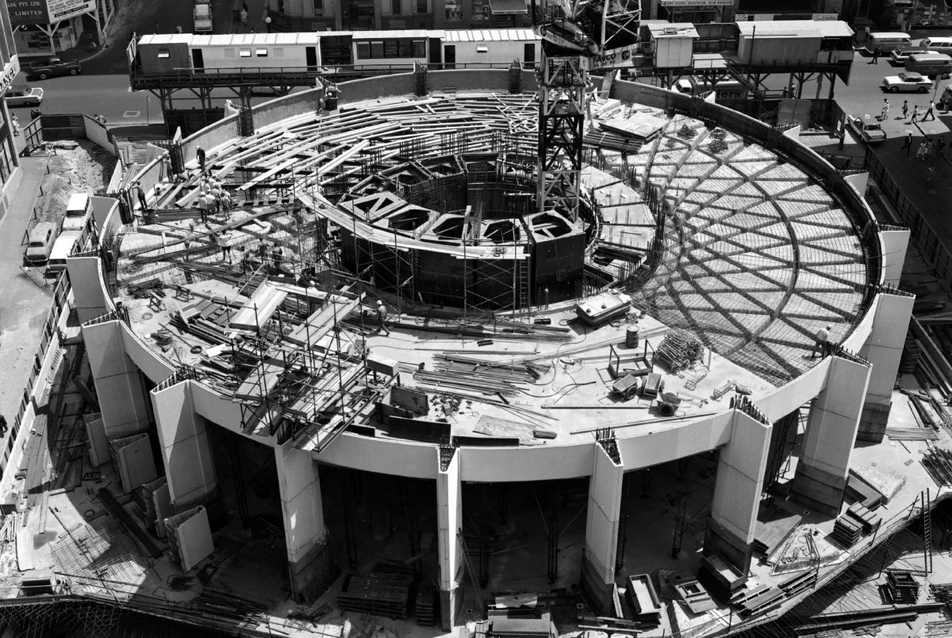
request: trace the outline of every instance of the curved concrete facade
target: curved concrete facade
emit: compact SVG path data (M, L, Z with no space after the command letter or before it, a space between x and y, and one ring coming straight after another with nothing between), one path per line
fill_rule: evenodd
M852 447L857 439L881 441L913 298L890 287L886 276L901 269L885 246L903 245L909 234L900 230L881 231L860 193L825 160L798 142L794 134L783 134L737 112L680 94L634 83L617 82L611 98L652 109L670 118L675 114L724 129L745 145L754 142L796 168L813 187L821 183L861 245L864 280L851 294L857 309L836 339L840 346L817 362L803 360L813 335L804 328L796 341L781 341L795 364L757 388L749 402L723 403L688 413L684 418L632 425L644 416L595 410L574 416L593 428L582 432L566 426L557 439L540 446L443 448L436 444L345 432L319 454L311 434L279 443L279 436L247 432L239 403L185 368L180 370L143 338L126 308L118 309L104 286L97 258L71 258L69 267L89 351L101 353L93 368L107 436L123 436L149 429L147 412L152 411L168 474L173 507L184 507L210 497L218 486L205 431L207 421L275 449L281 486L292 588L297 596L309 597L322 588L331 572L327 555L317 464L437 481L443 627L453 626L463 572L459 540L462 482L522 482L589 477L589 502L581 585L594 601L606 605L614 575L623 473L718 449L720 454L705 550L747 569L773 424L813 399L803 453L791 491L809 508L835 516L842 502ZM266 103L255 110L255 127L265 128L312 113L322 92L317 90ZM377 97L408 95L412 88L412 76L395 76L342 84L341 107ZM507 91L508 74L460 71L431 73L430 86L454 86L456 91ZM196 148L213 149L233 142L237 118L228 118L183 141L183 157L194 157ZM746 359L730 360L739 349L726 348L718 370L759 370ZM144 168L139 178L147 192L163 178L161 161ZM158 386L150 392L152 407L142 404L145 379ZM595 438L594 427L612 428L611 440ZM757 333L745 346L769 349ZM535 82L528 72L522 79L526 87ZM796 282L783 295L797 295ZM676 212L683 200L672 194Z

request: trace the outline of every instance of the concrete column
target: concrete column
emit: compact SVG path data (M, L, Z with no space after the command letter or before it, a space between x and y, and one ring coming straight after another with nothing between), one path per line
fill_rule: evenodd
M587 511L585 545L581 568L581 588L596 605L600 614L607 614L612 608L612 599L614 583L623 490L624 465L614 460L599 442L594 447L594 466L589 485L589 497Z
M152 391L151 395L172 505L176 512L195 505L203 504L214 495L218 486L214 463L204 419L195 413L192 396L192 381L182 381L168 385L161 385ZM215 511L210 508L210 518L216 519Z
M892 286L898 286L900 281L911 232L908 228L893 228L879 231L883 241L883 266L885 277L885 283Z
M452 631L463 599L460 587L463 575L463 562L459 534L462 524L462 504L460 464L460 454L454 453L452 459L440 468L437 478L438 548L441 623L443 631ZM441 463L439 456L441 451L437 449L437 462Z
M859 354L869 360L872 366L864 407L856 440L877 443L882 442L889 415L893 390L915 300L914 296L880 293L878 297L872 332Z
M856 437L869 382L871 366L866 362L834 355L831 359L825 388L813 401L795 477L791 486L791 497L804 506L832 517L839 516L848 479L850 458Z
M317 599L330 585L338 574L327 547L327 533L325 525L319 476L319 468L310 453L296 448L290 443L275 447L276 466L280 492L292 596L297 601L310 603Z
M763 488L773 425L736 409L732 420L730 441L719 451L718 464L711 512L705 536L704 554L716 554L728 560L744 574L748 572L751 556L751 549Z
M82 332L100 406L106 439L127 436L144 431L150 426L145 395L138 369L125 353L122 335L123 326L117 319L91 325L83 325Z
M89 256L87 257L75 257L67 260L70 284L74 295L74 306L77 312L77 318L81 324L105 314L112 308L106 298L105 287L100 270L101 262L98 256Z

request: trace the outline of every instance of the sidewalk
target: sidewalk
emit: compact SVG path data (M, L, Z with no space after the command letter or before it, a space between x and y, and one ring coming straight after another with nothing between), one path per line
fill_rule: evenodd
M19 158L21 178L9 211L0 221L0 281L4 282L4 293L0 299L0 360L3 364L0 368L0 413L6 417L9 427L7 432L0 440L0 449L6 449L25 386L32 370L34 357L41 340L41 333L51 305L52 283L45 287L38 285L40 278L32 279L20 269L24 248L22 244L25 233L30 224L35 203L47 169L48 157ZM18 149L24 144L22 136L14 138Z

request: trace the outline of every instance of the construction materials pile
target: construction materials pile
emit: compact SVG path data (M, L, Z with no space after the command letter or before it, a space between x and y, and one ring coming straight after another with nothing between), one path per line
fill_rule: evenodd
M939 448L932 448L923 453L921 460L923 466L939 487L946 486L952 486L952 452Z
M478 358L454 354L441 354L434 357L434 371L420 370L414 374L414 379L423 384L438 388L455 388L492 395L515 395L527 384L535 382L548 372L550 366L532 362L509 364L487 362Z
M341 610L384 616L400 620L408 618L410 607L410 594L413 578L412 574L375 571L370 573L356 573L348 575L345 579L342 590L337 599L338 606Z
M662 365L672 374L676 374L689 367L696 361L702 359L704 347L700 340L691 332L680 329L671 329L666 334L662 342L655 351L653 361L654 365Z

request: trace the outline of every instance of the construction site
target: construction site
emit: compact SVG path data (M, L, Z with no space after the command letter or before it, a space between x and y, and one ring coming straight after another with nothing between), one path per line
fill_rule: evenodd
M88 244L69 259L55 299L71 311L47 328L51 338L14 424L17 443L1 485L6 515L0 535L0 619L17 635L41 636L64 624L82 636L109 636L132 615L161 635L479 636L586 636L846 635L875 628L887 635L948 636L950 518L944 501L952 484L947 346L943 317L906 339L916 297L899 286L911 231L879 220L865 199L867 174L838 171L801 142L798 126L782 131L710 101L606 75L594 81L575 57L550 55L538 70L425 71L326 85L243 110L189 137L153 146L112 198L100 198Z

